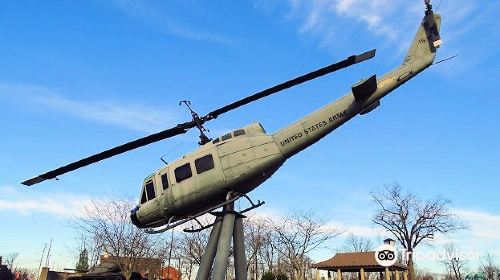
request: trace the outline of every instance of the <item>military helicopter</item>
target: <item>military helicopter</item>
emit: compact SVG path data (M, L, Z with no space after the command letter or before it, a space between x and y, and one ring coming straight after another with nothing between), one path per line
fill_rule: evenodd
M254 94L201 116L191 109L190 102L182 101L188 108L192 116L192 120L162 131L124 144L66 165L25 181L21 184L30 186L80 168L152 143L186 133L189 129L196 128L200 131L200 147L191 153L162 167L144 179L138 206L131 211L131 220L136 227L148 229L152 233L162 232L233 202L237 199L243 197L268 179L291 157L315 143L357 115L364 115L379 107L382 98L433 64L437 50L442 43L439 33L441 16L433 13L431 4L426 0L427 9L421 24L401 65L377 79L376 74L351 86L351 92L272 134L268 134L260 123L255 122L214 139L209 139L205 132L204 124L232 110L288 88L375 57L375 50L358 55L353 55L342 61L338 62ZM259 206L262 202L255 204L250 200L252 206L246 210Z

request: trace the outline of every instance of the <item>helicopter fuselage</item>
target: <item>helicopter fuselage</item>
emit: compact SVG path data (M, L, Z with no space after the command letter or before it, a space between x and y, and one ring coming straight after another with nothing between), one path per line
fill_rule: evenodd
M285 159L278 148L273 136L266 134L262 126L258 123L254 123L246 127L227 134L204 145L194 152L183 157L167 165L148 177L144 181L140 204L137 210L138 219L134 223L139 226L147 227L164 225L173 215L175 220L184 218L223 201L230 190L239 193L248 193L265 181L284 163Z

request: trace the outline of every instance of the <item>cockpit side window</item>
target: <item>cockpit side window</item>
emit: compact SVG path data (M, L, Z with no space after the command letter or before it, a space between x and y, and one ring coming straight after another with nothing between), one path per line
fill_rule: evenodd
M198 174L200 174L206 171L210 170L214 168L214 162L213 157L210 153L209 155L204 156L195 160L195 165L197 173Z
M235 130L233 133L235 137L243 135L245 135L245 130L243 129L237 129L239 130Z
M165 190L169 187L168 182L168 180L167 173L161 175L161 180L163 188L163 190Z
M145 187L147 195L148 201L154 199L155 197L155 193L154 186L152 181L150 181L146 183Z
M174 171L177 183L178 183L191 177L192 175L192 173L191 168L189 163L188 163L176 168Z
M141 204L145 203L147 200L146 196L146 192L144 189L141 197Z

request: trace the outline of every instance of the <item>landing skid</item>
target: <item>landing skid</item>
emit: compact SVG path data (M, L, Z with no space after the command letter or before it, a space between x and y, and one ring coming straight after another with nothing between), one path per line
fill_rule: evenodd
M200 227L198 228L185 229L184 232L198 232L208 228L212 227L209 239L207 244L197 273L196 280L217 279L226 279L228 264L228 260L231 253L231 241L233 241L233 251L234 259L235 279L247 279L245 247L243 224L244 213L261 206L266 202L258 200L255 204L248 195L233 192L229 192L226 197L226 201L222 203L181 220L171 223L175 217L171 217L166 225L162 228L148 229L145 232L154 234L164 232L168 230L192 220L196 221ZM251 206L243 210L239 211L234 211L234 202L243 197L250 202ZM205 226L196 218L207 213L217 216L214 223ZM223 206L222 211L215 212L214 210Z
M187 217L174 222L173 221L176 217L174 216L169 218L166 225L156 228L148 228L144 231L149 234L155 234L162 233L185 223L191 221L195 221L199 224L199 228L184 229L185 232L196 232L204 230L213 226L217 221L217 219L214 223L207 225L203 225L197 218L208 213L218 217L224 214L225 211L219 212L215 212L213 211L219 208L224 207L230 204L234 204L234 202L241 198L246 198L250 202L251 206L237 213L242 214L258 207L262 206L266 202L258 200L256 204L252 201L248 195L234 192L230 192L227 196L226 201Z
M255 205L246 195L242 195L249 200L252 206L240 212L234 211L234 202L225 205L222 212L210 213L217 216L216 220L211 226L213 226L196 276L196 280L217 279L226 279L229 257L231 253L231 240L233 243L233 248L235 279L247 279L247 264L245 252L245 243L243 225L243 218L246 218L242 213L261 206L264 202L259 202ZM199 229L187 232L194 232L210 226L206 226Z
M238 199L244 197L242 198L246 198L251 205L250 207L243 209L245 210L237 211L237 212L233 210L232 212L245 218L245 216L241 214L248 212L253 209L257 208L261 206L266 203L263 201L257 200L257 203L255 203L251 200L249 196L245 194L238 194ZM213 223L207 225L203 225L197 218L192 219L197 222L200 227L198 228L185 229L182 231L191 233L195 232L198 232L204 230L213 226L217 221ZM217 217L222 217L227 211L225 210L223 211L209 211L209 213Z

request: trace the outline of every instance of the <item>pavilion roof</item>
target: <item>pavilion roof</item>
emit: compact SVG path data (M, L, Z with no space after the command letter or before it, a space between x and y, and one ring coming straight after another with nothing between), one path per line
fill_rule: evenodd
M375 258L375 251L368 252L342 253L338 253L333 257L329 259L312 265L311 267L314 268L326 270L335 270L340 269L346 271L359 271L362 267L367 271L384 271L385 267L378 264ZM388 269L395 270L406 270L407 266L399 262L395 262L397 263L392 266Z

